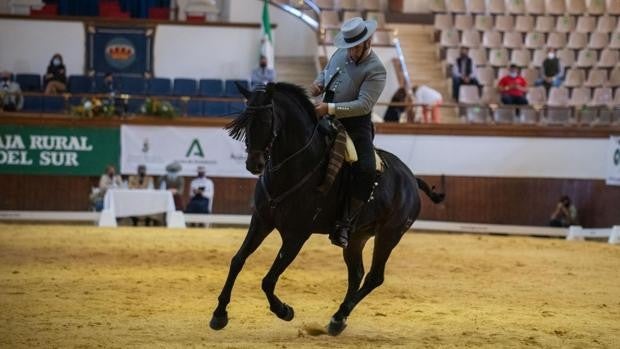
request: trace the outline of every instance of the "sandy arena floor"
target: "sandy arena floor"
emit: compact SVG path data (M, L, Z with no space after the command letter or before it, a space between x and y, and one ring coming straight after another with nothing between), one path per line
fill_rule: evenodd
M283 322L270 313L259 283L277 252L280 241L274 233L248 261L237 282L229 310L230 322L226 329L217 333L209 329L208 322L227 271L229 261L244 236L244 231L228 229L169 230L156 228L128 228L110 229L76 226L0 225L0 347L206 347L229 348L294 348L307 347L352 348L397 347L403 348L502 347L584 348L620 348L620 247L591 242L568 242L564 240L440 234L408 234L396 249L388 265L385 284L369 296L353 313L343 334L336 338L316 334L327 322L341 301L346 285L345 268L338 249L329 245L326 236L314 236L282 278L276 293L295 308L296 318L290 323Z

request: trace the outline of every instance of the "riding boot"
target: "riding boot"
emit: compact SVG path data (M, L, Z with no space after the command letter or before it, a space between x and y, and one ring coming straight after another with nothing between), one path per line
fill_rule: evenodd
M332 244L338 246L342 248L346 248L348 244L349 237L353 230L354 223L362 208L365 202L356 198L350 198L349 202L347 206L344 211L342 219L336 223L335 230L329 235Z

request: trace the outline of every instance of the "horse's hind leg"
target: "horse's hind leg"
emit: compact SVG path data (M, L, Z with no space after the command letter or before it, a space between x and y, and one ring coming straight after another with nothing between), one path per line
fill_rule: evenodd
M334 336L338 335L346 328L346 320L356 305L373 290L382 284L384 280L384 276L385 266L393 248L397 245L400 239L400 234L396 232L396 236L390 232L386 234L377 234L375 241L373 252L373 257L371 267L364 280L362 287L354 293L347 297L340 306L338 311L334 314L328 326L328 333Z
M232 290L234 283L248 256L253 253L264 240L267 235L273 230L273 226L265 223L255 214L252 218L248 232L243 243L231 261L229 272L224 286L218 298L218 305L214 311L210 323L210 327L215 330L219 330L225 327L228 322L228 317L226 308L229 303Z
M282 245L270 269L262 281L262 289L266 295L270 306L270 310L280 318L286 321L292 320L294 316L294 311L292 307L282 302L274 293L276 284L280 276L295 258L304 244L311 235L307 233L298 235L294 234L289 235L282 234Z

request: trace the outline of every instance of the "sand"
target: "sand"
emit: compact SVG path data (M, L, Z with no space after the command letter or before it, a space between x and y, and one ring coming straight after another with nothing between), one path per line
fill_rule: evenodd
M324 326L340 304L346 285L346 274L340 251L329 244L326 236L314 236L281 279L276 291L280 298L295 308L296 316L292 322L283 322L270 313L259 283L275 256L280 241L277 234L272 234L248 261L237 282L229 308L230 324L220 332L211 331L208 324L232 256L246 233L240 229L196 229L126 228L110 229L80 226L0 225L0 348L35 347L103 347L116 348L139 347L280 348L328 347L333 348L489 348L512 347L573 348L620 348L620 247L600 242L571 242L555 239L445 234L407 234L390 259L384 284L362 302L349 318L348 327L338 338L322 335Z

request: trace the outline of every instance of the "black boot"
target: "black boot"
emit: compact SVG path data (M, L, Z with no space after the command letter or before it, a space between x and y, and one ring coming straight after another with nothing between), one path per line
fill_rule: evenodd
M343 248L347 247L349 238L353 228L355 220L359 214L365 202L356 198L351 198L347 206L344 211L343 218L336 223L335 229L329 237L333 245Z

